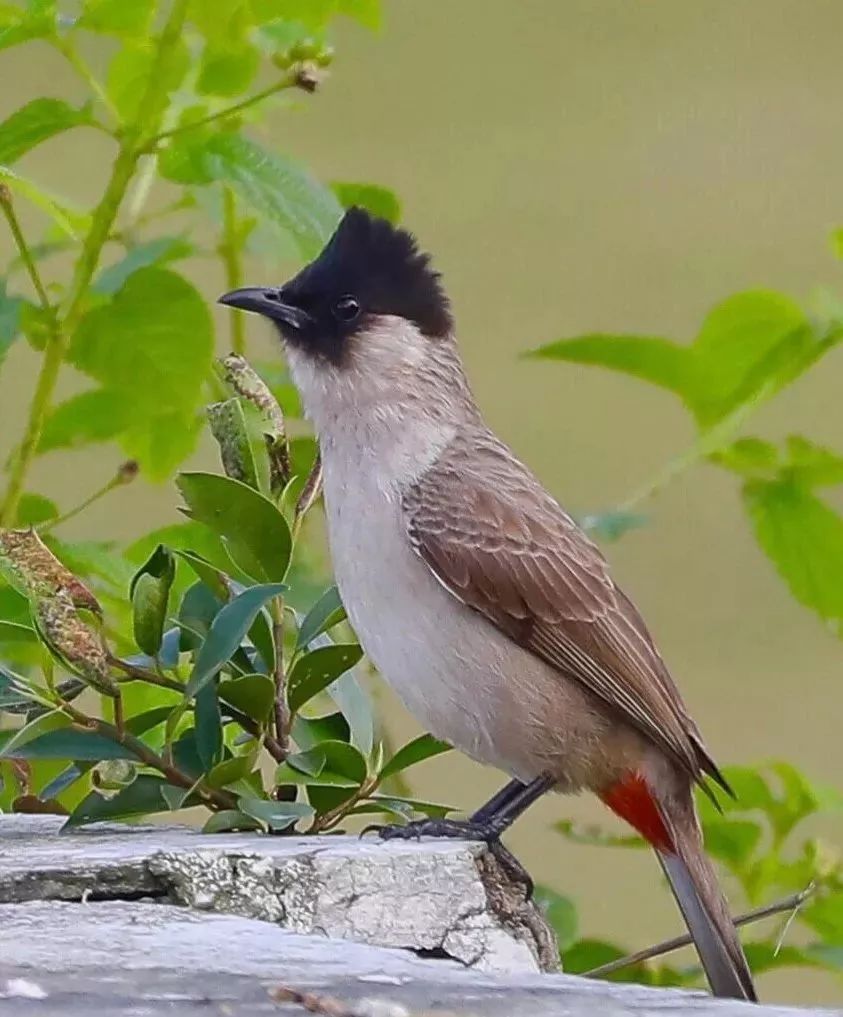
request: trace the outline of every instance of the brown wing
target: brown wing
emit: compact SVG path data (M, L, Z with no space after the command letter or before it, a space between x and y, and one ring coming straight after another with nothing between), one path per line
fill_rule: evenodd
M445 587L457 598L482 614L514 640L569 677L578 681L700 780L703 771L721 780L635 607L613 583L603 555L526 468L488 431L477 429L454 440L433 467L424 474L405 495L404 503L412 545Z

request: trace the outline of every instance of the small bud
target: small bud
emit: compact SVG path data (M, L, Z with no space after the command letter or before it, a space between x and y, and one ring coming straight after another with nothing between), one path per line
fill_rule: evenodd
M139 463L135 460L127 460L118 467L117 476L118 481L122 484L128 484L135 480L140 471Z

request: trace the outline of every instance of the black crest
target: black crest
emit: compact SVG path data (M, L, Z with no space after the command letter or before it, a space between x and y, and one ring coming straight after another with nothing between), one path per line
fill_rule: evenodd
M411 233L354 206L347 211L329 242L318 257L283 288L283 297L312 312L326 305L333 305L347 295L360 303L361 321L372 315L395 315L414 322L421 332L432 338L442 337L451 331L453 323L448 300L442 288L439 275L431 268L429 256L419 251L415 237ZM351 334L357 327L346 330Z

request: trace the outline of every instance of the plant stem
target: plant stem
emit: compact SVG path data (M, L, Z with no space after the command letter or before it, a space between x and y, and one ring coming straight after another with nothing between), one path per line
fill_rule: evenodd
M93 73L90 68L77 51L67 36L59 36L54 39L54 44L59 51L67 60L107 110L116 125L120 123L120 116L102 84Z
M376 774L367 778L351 796L332 809L315 817L308 831L309 835L325 832L330 829L343 819L356 805L375 791L379 785L379 779Z
M117 488L125 486L126 481L119 471L104 485L98 489L73 508L38 527L41 533L48 532L81 514L85 510Z
M225 268L227 290L237 289L243 285L243 274L235 195L231 188L223 186L223 233L218 249ZM245 315L233 308L229 308L230 344L232 352L242 356L245 352Z
M185 688L184 684L174 679L167 678L166 676L132 664L115 656L110 655L109 662L112 666L124 672L128 681L141 681L184 694Z
M30 277L44 311L53 314L53 309L40 275L35 261L32 256L21 229L14 209L12 196L10 190L4 185L0 184L0 207L6 219L23 263Z
M602 977L624 968L665 954L693 943L692 936L685 934L609 962L585 973L585 977ZM734 925L740 926L764 919L786 911L797 911L814 892L814 888L812 884L806 889L768 905L754 909L734 918Z
M184 124L168 130L162 131L150 139L145 147L148 152L153 149L163 140L171 138L234 115L259 103L279 92L298 85L300 79L298 69L291 69L287 74L272 85L230 106L192 122Z
M167 66L173 51L180 41L189 0L175 0L159 39L155 62L139 105L136 122L128 127L120 143L104 193L94 213L76 265L63 316L46 345L24 435L13 464L9 482L0 514L0 526L13 525L29 471L35 457L56 384L74 332L84 313L89 286L97 269L104 246L111 232L121 204L135 171L142 147L140 137L144 124L160 124L167 95Z
M275 655L275 663L273 676L275 687L274 715L276 740L285 760L289 750L289 739L291 720L287 699L286 673L284 655L284 606L282 597L274 597L270 603L270 612L272 619L272 633Z
M75 722L119 744L133 752L142 763L159 771L170 783L188 790L193 790L207 806L222 809L236 808L236 798L227 792L208 788L165 760L151 749L141 740L125 730L119 730L116 726L83 713L67 702L62 702L60 708Z

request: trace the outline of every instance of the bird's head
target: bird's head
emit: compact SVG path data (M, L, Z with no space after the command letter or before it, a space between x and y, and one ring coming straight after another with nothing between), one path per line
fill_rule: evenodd
M420 341L435 342L448 336L453 328L448 300L436 273L410 233L357 207L348 210L320 255L291 280L280 287L248 287L232 291L219 298L222 304L262 314L275 324L286 344L298 354L340 369L356 355L365 359L364 347L373 335L379 336L381 345L393 333L396 345L414 333Z

